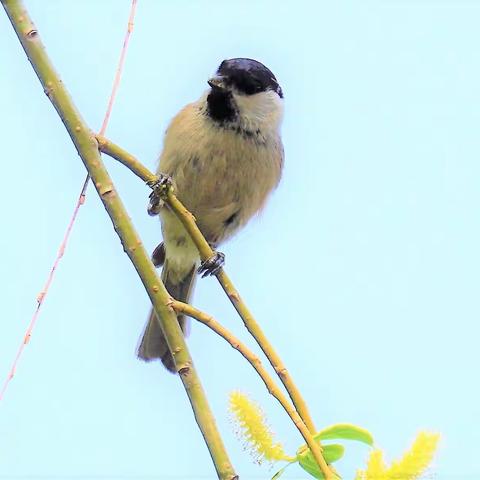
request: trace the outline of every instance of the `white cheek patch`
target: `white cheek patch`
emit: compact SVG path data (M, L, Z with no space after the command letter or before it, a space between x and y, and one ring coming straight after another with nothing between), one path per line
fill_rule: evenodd
M240 120L246 126L252 130L263 127L267 125L274 129L280 126L283 116L283 101L275 91L267 91L251 95L242 95L237 93L233 93L233 97L238 109Z

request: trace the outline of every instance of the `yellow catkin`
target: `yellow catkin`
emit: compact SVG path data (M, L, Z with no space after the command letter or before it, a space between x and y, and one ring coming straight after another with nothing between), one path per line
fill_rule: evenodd
M358 470L355 480L387 480L386 473L387 468L384 461L382 451L378 449L374 449L371 453L367 462L367 467L365 471Z
M256 461L260 463L264 460L275 462L281 460L289 461L293 459L285 453L282 444L275 441L273 434L266 423L265 416L259 406L253 402L244 394L238 391L230 393L230 403L229 407L239 428L239 433L245 440L248 449Z
M376 449L371 452L367 465L366 470L359 470L356 475L355 480L416 480L424 473L432 461L441 435L425 432L420 432L414 441L411 447L400 460L394 461L390 467L385 466L382 452Z
M426 470L432 461L441 435L427 432L420 432L414 441L411 447L400 460L392 462L392 466L387 470L388 479L397 480L414 480L419 478Z

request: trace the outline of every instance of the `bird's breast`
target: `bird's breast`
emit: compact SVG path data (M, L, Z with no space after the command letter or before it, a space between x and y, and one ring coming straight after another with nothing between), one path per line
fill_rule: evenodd
M192 116L187 115L182 125L176 125L176 118L167 132L164 150L161 157L159 170L172 176L176 185L178 197L195 216L202 232L213 243L218 243L244 225L263 205L268 195L278 183L281 173L283 158L283 151L280 139L277 133L265 134L261 131L245 133L238 129L217 126L202 115Z

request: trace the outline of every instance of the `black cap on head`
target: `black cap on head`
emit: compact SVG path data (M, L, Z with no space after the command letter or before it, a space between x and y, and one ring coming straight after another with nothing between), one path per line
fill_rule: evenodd
M250 95L269 90L275 91L283 99L283 93L273 73L265 66L261 63L255 60L246 58L236 58L225 60L221 63L216 73L222 76L226 84L234 86L239 92Z

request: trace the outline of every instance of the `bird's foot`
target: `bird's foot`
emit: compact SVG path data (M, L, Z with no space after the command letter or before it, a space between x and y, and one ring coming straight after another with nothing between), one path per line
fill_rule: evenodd
M200 266L197 271L203 278L207 276L217 275L224 265L225 263L225 255L221 252L216 252L210 258L202 262Z
M168 175L160 173L154 181L147 182L147 185L153 190L149 196L149 204L147 209L148 215L153 216L158 215L169 190L173 184L172 178Z

